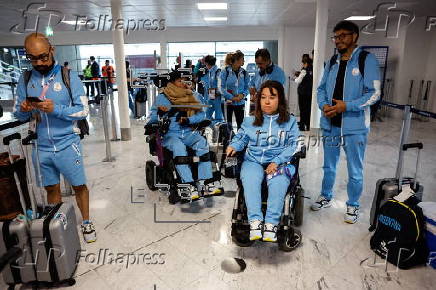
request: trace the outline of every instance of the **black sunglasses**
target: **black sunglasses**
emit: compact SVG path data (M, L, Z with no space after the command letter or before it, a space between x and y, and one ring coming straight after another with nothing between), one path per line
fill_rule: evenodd
M44 53L37 56L35 56L30 54L26 54L26 59L32 62L36 62L36 61L40 60L44 62L49 60L50 54L52 48L50 45L48 53Z

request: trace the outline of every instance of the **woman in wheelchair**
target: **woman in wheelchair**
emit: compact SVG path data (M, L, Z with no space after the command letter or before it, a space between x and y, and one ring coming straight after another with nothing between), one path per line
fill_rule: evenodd
M206 139L197 131L190 126L201 122L205 120L205 113L198 98L189 87L188 82L184 81L182 73L178 71L173 71L168 75L170 76L169 83L157 97L155 102L152 107L150 117L147 125L158 122L158 117L168 116L170 120L170 124L168 130L163 139L163 146L168 149L173 153L173 157L184 156L188 156L187 150L187 146L191 148L195 151L195 155L199 157L209 153L209 148ZM210 161L200 161L198 165L198 182L194 181L189 164L180 164L175 166L182 182L189 185L190 199L197 199L199 196L199 186L203 186L205 180L212 178L212 166ZM170 195L170 202L174 203L180 200L179 194ZM208 186L212 194L220 193L221 189ZM184 106L186 107L171 107L174 105ZM191 108L186 106L192 105Z
M241 169L241 178L247 210L248 220L250 224L250 240L260 240L272 242L277 242L277 229L283 209L284 199L291 177L295 172L295 167L287 163L297 149L297 141L299 134L298 126L295 118L287 112L287 108L283 86L275 81L265 81L260 89L256 101L256 107L254 115L245 118L241 127L227 148L226 152L227 156L233 156L247 147ZM267 210L264 218L261 208L261 186L266 174L268 190Z

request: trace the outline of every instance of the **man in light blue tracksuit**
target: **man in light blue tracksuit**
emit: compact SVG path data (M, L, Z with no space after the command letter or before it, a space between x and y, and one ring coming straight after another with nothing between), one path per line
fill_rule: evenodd
M350 21L341 21L334 27L334 40L339 53L332 62L326 64L323 76L317 90L318 107L324 112L319 123L323 131L324 165L324 176L322 184L321 194L315 203L311 205L312 210L318 210L331 206L333 195L333 190L336 174L336 169L340 153L340 147L343 147L346 154L348 173L349 178L347 188L348 197L347 208L344 219L348 223L355 223L359 217L359 201L363 188L363 165L365 151L370 124L370 106L379 100L380 93L380 81L379 66L377 60L373 54L368 53L364 61L364 72L360 71L359 60L366 54L356 44L359 34L359 27Z
M242 123L244 118L245 98L249 93L248 89L249 79L248 73L246 71L242 66L243 62L243 54L241 53L242 56L238 58L236 53L232 64L227 65L221 73L221 92L224 97L225 101L228 102L227 109L227 122L232 123L233 113L234 111L238 130Z
M255 60L258 67L254 77L250 80L249 87L251 96L253 100L261 85L267 80L272 80L280 82L285 87L286 77L284 71L277 65L272 62L271 57L269 52L266 48L262 48L257 50L255 54Z
M203 59L206 65L207 71L200 81L203 83L204 89L204 99L207 100L207 104L211 106L206 111L206 118L212 120L214 123L223 121L222 100L218 82L220 75L221 70L216 66L216 59L213 55L208 55ZM214 119L211 118L214 113Z
M158 115L165 116L169 116L170 122L168 132L164 135L163 146L171 151L174 156L187 156L187 151L186 146L191 147L195 152L196 156L201 156L209 152L209 148L206 139L200 135L201 134L187 125L193 124L197 124L205 119L205 113L203 108L190 117L182 116L183 112L170 107L173 103L169 100L174 96L169 95L176 91L188 90L187 85L183 82L181 73L177 71L170 72L170 82L161 94L157 96L156 101L152 107L150 116L147 124L158 123ZM192 193L197 191L191 171L190 166L186 164L176 165L176 169L180 176L183 183L190 184L190 189ZM210 160L205 162L199 162L198 169L198 180L204 180L212 178L212 168ZM170 202L175 203L177 197L170 197ZM199 95L194 94L193 97L198 100ZM173 90L169 90L170 86Z
M32 153L38 154L43 185L47 192L47 200L49 204L56 204L61 202L60 179L60 173L69 181L75 191L77 203L81 211L83 219L82 230L85 241L89 243L97 240L94 226L89 219L89 193L86 182L81 145L79 136L80 132L75 124L77 120L85 119L88 113L88 100L84 93L83 86L76 73L70 73L69 80L71 95L62 78L62 68L54 60L54 48L43 34L33 33L26 37L25 43L26 55L33 67L28 80L24 80L24 73L20 78L17 89L17 97L14 107L14 116L21 121L33 119L32 124L36 124L38 151ZM33 100L26 98L33 96Z

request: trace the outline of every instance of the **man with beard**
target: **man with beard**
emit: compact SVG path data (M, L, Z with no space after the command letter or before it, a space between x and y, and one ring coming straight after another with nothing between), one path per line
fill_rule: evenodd
M317 99L319 108L323 111L320 122L323 138L324 160L324 174L322 185L321 194L310 208L315 211L332 206L333 190L336 174L336 169L340 154L340 146L345 150L349 178L347 188L348 197L347 208L344 218L345 223L355 224L359 217L359 200L363 187L363 163L370 123L370 106L380 98L380 81L379 66L375 56L362 50L357 44L359 33L359 27L351 21L341 21L333 29L334 34L332 38L339 53L333 56L330 62L326 64L323 76L317 90Z
M32 33L26 37L25 42L26 56L34 68L30 73L30 78L25 80L24 73L20 78L17 90L17 97L14 107L14 116L22 121L32 119L31 124L36 125L38 148L38 153L40 164L40 172L42 176L42 184L47 192L47 203L52 204L61 203L60 182L60 173L64 176L72 186L75 192L76 200L83 217L81 228L85 241L89 243L96 241L96 234L93 223L89 219L89 193L86 183L79 133L75 125L76 121L87 117L88 111L88 101L85 95L81 81L76 73L70 72L70 83L71 95L62 78L62 67L55 62L54 55L55 49L44 35L39 33Z
M267 48L263 48L257 50L255 54L255 61L259 71L256 71L255 76L250 80L249 85L249 89L251 97L251 101L255 101L256 94L261 86L265 81L270 80L276 81L280 83L284 86L285 85L286 77L284 71L276 64L272 62L270 53Z

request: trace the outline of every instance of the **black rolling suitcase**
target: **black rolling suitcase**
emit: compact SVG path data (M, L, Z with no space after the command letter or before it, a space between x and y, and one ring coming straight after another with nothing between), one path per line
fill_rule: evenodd
M398 195L401 191L401 186L409 184L418 199L422 200L423 191L424 189L422 185L417 181L420 162L420 151L423 147L423 143L418 143L406 144L410 128L411 116L410 106L405 106L403 124L400 142L399 157L397 166L396 175L394 178L389 178L379 179L376 184L375 193L370 213L370 226L369 231L375 230L379 210L383 204L384 204L390 199ZM413 178L409 177L403 177L403 167L404 155L407 150L412 148L417 148L418 150L415 175Z

